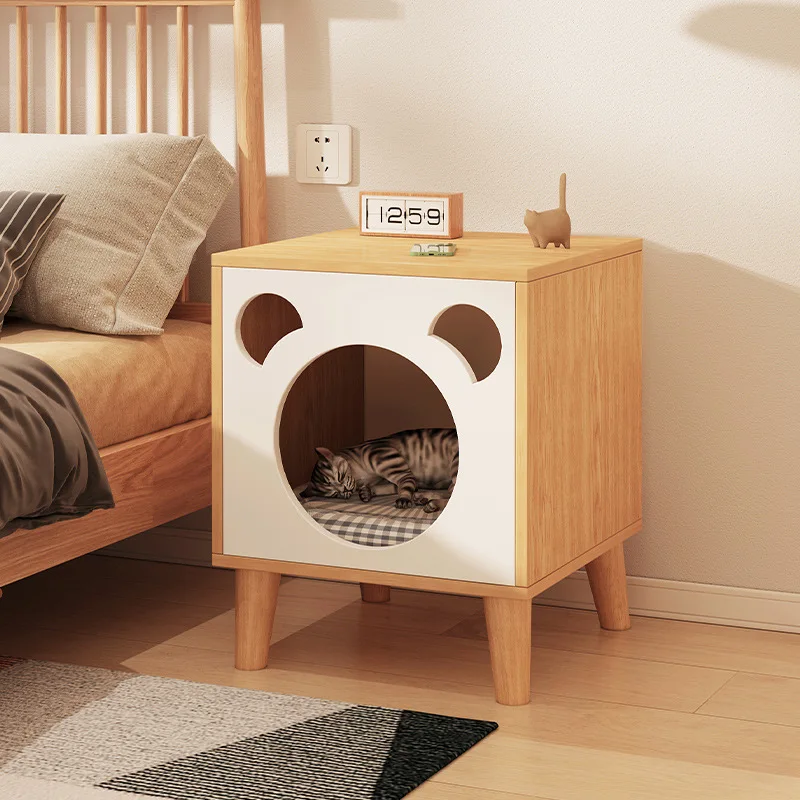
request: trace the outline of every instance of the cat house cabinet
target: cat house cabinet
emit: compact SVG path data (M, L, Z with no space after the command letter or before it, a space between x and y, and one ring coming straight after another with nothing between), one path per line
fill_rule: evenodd
M412 257L409 240L363 237L349 229L235 250L213 256L214 459L213 564L236 569L236 666L247 670L265 667L281 574L360 582L364 601L387 600L390 586L483 596L496 693L500 703L525 704L530 695L530 598L585 565L602 626L620 630L629 626L622 544L641 524L641 239L573 237L571 249L533 249L528 235L465 233L453 257ZM363 442L374 426L374 397L388 390L395 410L419 411L424 392L381 389L381 371L364 349L407 361L443 399L459 439L458 475L452 495L434 519L417 509L406 518L394 508L392 498L348 507L327 499L304 501L297 492L314 470L317 445L335 450ZM457 336L445 333L441 323L458 309L466 335L498 342L489 364L475 364Z

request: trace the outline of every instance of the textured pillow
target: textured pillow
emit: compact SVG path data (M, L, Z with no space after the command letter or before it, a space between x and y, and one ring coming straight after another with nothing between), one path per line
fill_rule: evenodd
M0 134L0 189L21 186L66 194L66 199L52 229L13 304L11 313L38 322L106 334L159 334L191 264L191 260L230 189L236 172L204 136L193 138L151 134L90 136L78 135Z
M0 191L0 330L5 315L29 270L39 249L47 234L64 199L64 195L24 191Z

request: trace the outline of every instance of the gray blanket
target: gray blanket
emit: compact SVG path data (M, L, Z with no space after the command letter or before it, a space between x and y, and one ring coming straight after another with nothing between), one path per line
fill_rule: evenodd
M0 538L18 528L34 528L62 520L82 516L96 509L113 507L114 501L101 459L78 404L67 385L51 367L37 358L0 346Z

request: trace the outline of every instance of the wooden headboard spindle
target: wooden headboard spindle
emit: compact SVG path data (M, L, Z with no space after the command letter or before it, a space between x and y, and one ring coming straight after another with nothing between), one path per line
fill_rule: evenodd
M16 116L18 133L28 133L28 22L27 7L18 6L16 10L17 78L16 86L17 94L17 112Z
M108 58L107 41L107 7L98 5L95 9L95 67L96 79L95 126L97 134L107 134L107 62Z
M67 33L67 8L63 5L55 6L56 42L55 47L57 103L56 107L57 125L57 132L65 135L68 131L68 110L67 99L68 67L67 58L68 54Z
M178 6L176 10L178 79L178 126L180 135L188 135L189 129L189 25L188 6Z
M260 0L189 0L182 5L176 5L177 55L177 122L180 135L189 135L189 6L233 6L238 165L240 193L241 241L246 246L267 241L266 216L266 176L265 172ZM174 5L168 0L109 0L105 5L96 5L90 0L64 0L59 4L43 0L30 0L29 6L52 6L55 10L56 125L58 134L67 134L69 129L67 6L94 6L96 95L95 132L102 135L108 132L108 6L135 6L135 110L136 132L148 132L148 7ZM17 73L16 78L16 128L19 133L29 133L29 38L27 5L17 5L18 0L0 0L0 6L16 6ZM205 319L208 315L208 304L188 303L189 281L187 277L172 315L193 319Z
M147 23L147 6L136 6L135 11L135 90L136 102L135 106L136 116L136 133L144 133L148 132L147 113L147 48L148 44Z

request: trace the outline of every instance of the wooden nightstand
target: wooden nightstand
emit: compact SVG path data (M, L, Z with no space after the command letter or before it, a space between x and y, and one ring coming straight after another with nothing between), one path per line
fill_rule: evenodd
M454 257L422 258L409 255L411 240L368 238L348 229L213 255L214 393L214 565L237 569L237 666L246 670L265 667L280 574L362 582L364 600L387 600L389 586L484 596L497 700L506 704L526 704L530 693L531 598L585 564L602 626L616 631L629 627L622 542L641 528L641 239L573 237L571 249L534 249L527 235L466 233ZM330 534L308 515L291 488L308 479L315 460L313 446L343 447L363 440L363 361L355 345L373 345L400 353L429 375L450 407L458 431L460 462L455 492L439 518L415 539L393 547L360 547ZM494 321L502 346L495 369L480 381L456 351L431 333L440 313L454 305L474 306ZM317 358L333 350L332 361L317 369ZM304 398L291 408L286 396Z

